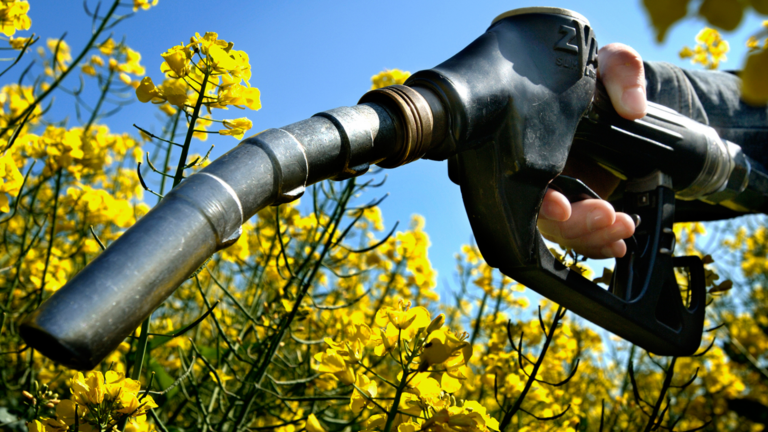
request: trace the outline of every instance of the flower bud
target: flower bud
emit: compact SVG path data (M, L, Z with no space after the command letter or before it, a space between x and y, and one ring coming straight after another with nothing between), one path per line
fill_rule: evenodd
M440 314L435 318L433 319L429 325L426 330L427 335L428 334L442 327L445 321L445 317L444 314Z
M22 391L22 395L27 398L30 399L34 399L33 395L29 393L29 392L25 390L26 391Z

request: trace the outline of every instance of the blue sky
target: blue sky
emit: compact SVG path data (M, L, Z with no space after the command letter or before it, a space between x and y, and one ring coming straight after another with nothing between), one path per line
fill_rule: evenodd
M263 108L257 112L220 112L217 118L249 117L254 123L253 133L299 121L321 111L341 106L353 105L370 86L370 77L384 69L399 68L413 72L435 66L453 55L485 31L494 17L510 9L542 5L534 1L399 1L377 2L351 1L186 1L160 0L158 6L138 14L113 29L116 40L126 35L126 43L143 55L142 63L156 83L162 80L160 53L187 39L196 32L213 31L249 54L253 73L251 84L261 90ZM381 206L388 227L398 220L406 226L412 214L424 215L432 244L429 255L439 274L440 282L453 279L454 255L472 237L458 187L448 181L445 162L418 161L389 172L387 184L375 193L389 192L390 196ZM689 20L672 28L664 45L656 44L648 18L639 1L575 1L549 0L547 5L571 9L588 17L601 46L611 42L623 42L636 48L646 60L666 61L684 66L688 63L678 59L677 53L683 45L693 45L693 38L704 24L701 20ZM66 40L77 53L90 36L90 19L84 15L81 2L56 0L31 0L32 31L45 38L58 37L67 32ZM133 122L154 131L160 128L155 107L137 102L106 121L113 131L131 131ZM725 35L733 48L724 69L739 69L745 51L744 44L751 31L757 30L760 20L752 14L739 32ZM237 144L234 138L212 136L208 143L217 144L212 156L220 155ZM74 118L67 95L59 95L54 116ZM204 152L207 146L202 144L197 151Z

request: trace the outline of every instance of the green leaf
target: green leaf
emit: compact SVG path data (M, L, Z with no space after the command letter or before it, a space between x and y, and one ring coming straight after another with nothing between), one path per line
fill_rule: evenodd
M740 76L742 80L742 99L749 104L759 106L764 106L768 101L768 50L763 50L748 56L746 64Z
M657 42L663 42L667 32L672 25L686 16L689 0L643 0L643 4L648 12L652 24L656 31Z
M704 0L699 9L699 14L705 18L712 25L728 31L736 30L743 17L745 4L741 1L737 0Z

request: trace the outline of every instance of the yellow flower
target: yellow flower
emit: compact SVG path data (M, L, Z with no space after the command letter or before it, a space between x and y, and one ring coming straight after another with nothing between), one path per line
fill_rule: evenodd
M328 373L332 374L344 384L350 385L356 382L355 372L350 368L339 353L332 349L328 349L323 353L317 353L314 357L320 364L318 368L318 372Z
M228 47L229 45L226 41L218 39L218 34L214 32L207 32L201 37L198 32L192 37L190 39L190 44L194 45L198 44L201 46L201 50L203 54L208 55L209 49L214 46L216 46L223 49Z
M376 397L378 393L377 385L375 381L371 381L368 377L363 374L358 374L356 384L356 389L353 393L350 400L350 408L354 413L358 413L368 406L371 399Z
M87 75L92 76L96 76L96 71L92 64L83 64L81 67L82 71Z
M425 371L431 366L448 362L447 367L456 367L467 363L472 355L472 348L470 344L464 340L458 337L447 329L440 329L429 334L421 356L420 370Z
M708 27L704 27L697 35L695 38L696 42L706 45L711 45L721 39L720 33L716 30Z
M235 65L228 70L231 77L240 79L246 83L246 85L250 86L249 81L251 77L251 68L248 54L242 51L231 49L228 53L235 63Z
M47 432L45 427L44 426L41 422L37 420L34 420L31 422L26 423L27 429L28 427L28 432Z
M71 54L71 50L67 43L63 40L59 39L53 39L49 38L47 41L47 46L51 52L51 53L55 53L55 58L56 62L60 65L64 65L72 60Z
M728 42L723 40L719 32L714 29L705 27L697 34L696 39L697 44L693 50L686 46L679 52L679 56L684 59L690 57L693 64L700 64L709 69L718 69L719 63L727 60L725 55L730 49Z
M459 430L467 432L485 432L489 430L499 431L499 425L498 421L489 415L485 407L474 401L466 401L462 407L451 407L437 412L428 420L422 426L422 431L432 431Z
M310 414L307 419L305 427L307 432L327 432L322 426L317 418L314 414Z
M16 50L22 50L26 44L30 41L31 37L23 38L25 37L15 38L11 37L10 39L9 37L9 43L12 48Z
M28 30L31 26L31 21L27 14L29 10L29 3L26 1L10 0L5 0L0 5L0 31L7 36L13 36L17 30Z
M398 426L397 432L417 432L421 430L421 426L417 423L411 422L406 422L408 423L403 423Z
M386 423L387 418L387 414L378 414L371 416L368 420L366 424L366 430L376 430L384 427Z
M372 85L371 90L377 89L388 86L398 84L403 84L410 76L410 72L404 71L397 69L392 70L386 70L381 72L375 76L371 77Z
M84 376L81 372L77 372L75 376L70 381L70 389L73 394L73 400L80 405L100 405L103 401L105 390L105 385L104 378L101 372L96 371L89 372Z
M161 66L161 71L165 73L171 71L175 74L174 78L180 78L186 76L188 72L188 66L189 62L192 57L192 50L182 44L171 48L161 55L165 61Z
M429 312L425 308L421 306L410 308L410 302L405 303L401 299L399 309L389 308L386 307L381 310L391 324L396 328L400 330L404 330L410 327L414 330L428 327L431 321ZM384 326L377 312L377 324Z
M133 11L135 12L139 10L140 9L144 10L148 10L151 7L157 5L158 1L159 0L133 0Z
M9 202L7 195L8 194L15 198L20 191L21 186L23 182L23 177L17 168L13 159L7 152L4 156L0 157L0 212L6 213L10 211Z
M218 46L214 45L208 49L208 56L213 62L214 68L217 70L228 71L235 68L239 65L228 53Z
M382 356L393 349L396 346L398 337L398 330L391 326L387 326L385 331L381 328L377 329L378 334L373 334L371 338L371 343L374 347L374 354L378 356Z
M100 423L127 415L134 417L145 415L147 410L158 407L150 395L143 395L139 398L140 383L135 380L126 378L122 372L109 371L104 375L97 371L91 371L84 376L80 371L70 380L70 389L73 393L72 400L60 402L57 406L57 416L59 420L70 426L75 423L75 411L82 420L77 420L82 424L86 418ZM105 406L110 407L108 412L103 411ZM94 417L85 416L88 413L94 413Z
M206 141L208 138L207 128L213 123L210 119L199 117L195 124L195 128L196 132L192 133L194 137L202 141Z
M229 135L234 137L238 139L243 139L244 133L252 128L252 122L247 118L239 118L232 120L224 120L223 125L228 129L219 130L219 135Z
M171 105L167 103L160 105L160 110L163 111L166 115L171 116L175 114L176 114L177 110Z
M141 81L140 85L136 89L136 94L138 99L143 103L151 101L154 99L160 99L162 98L158 89L154 84L150 77L144 77Z
M357 339L350 341L346 341L339 343L335 342L328 338L325 338L325 342L339 355L343 358L346 363L352 365L362 360L363 350L364 343Z
M218 98L216 104L210 104L210 108L224 108L229 105L248 108L255 111L261 109L260 96L260 92L258 88L252 87L246 87L238 84L227 87L218 94Z
M137 75L144 75L145 71L144 67L140 65L141 55L140 53L131 49L127 47L123 47L121 51L125 53L125 62L120 64L117 69L121 72Z
M123 432L147 432L155 429L150 429L150 426L146 420L146 415L142 415L140 416L130 417L127 422L125 428Z
M180 79L167 79L160 85L159 90L163 98L171 104L182 109L187 102L188 96L188 89L186 83Z
M62 400L56 407L56 415L58 420L71 427L75 422L75 415L77 410L78 422L82 424L88 411L84 406L77 404L71 400Z
M106 56L110 56L113 52L115 47L115 43L113 39L109 38L99 46L99 49L102 54Z

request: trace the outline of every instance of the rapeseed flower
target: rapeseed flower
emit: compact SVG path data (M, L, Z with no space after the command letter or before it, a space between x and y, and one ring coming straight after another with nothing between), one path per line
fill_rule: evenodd
M11 155L7 153L0 157L0 212L5 213L10 211L8 196L9 195L14 198L19 194L21 186L23 182L23 177L16 166L16 164Z

